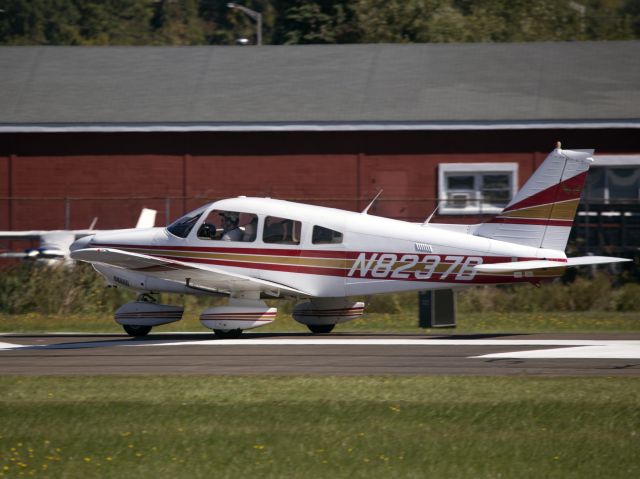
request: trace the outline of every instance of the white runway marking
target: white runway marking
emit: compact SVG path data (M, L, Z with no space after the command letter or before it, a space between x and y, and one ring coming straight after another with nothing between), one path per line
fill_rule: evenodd
M211 345L215 346L238 345L250 346L277 345L346 345L399 346L414 346L418 345L431 346L562 346L582 346L603 345L607 343L636 343L640 348L640 341L600 340L573 340L517 339L513 340L501 339L416 339L406 338L402 339L352 338L259 338L253 339L248 338L244 339L219 339L172 341L162 342L162 346L187 345Z
M212 347L235 346L342 346L346 345L361 346L445 346L524 347L543 347L547 349L493 353L470 357L484 359L536 359L640 359L640 341L608 340L587 340L503 339L369 339L328 338L248 338L221 340L217 339L177 341L157 339L136 341L128 339L109 341L99 341L76 343L63 343L44 345L24 345L4 342L0 342L0 351L29 348L33 350L48 349L70 349L112 347L125 346L129 347L180 346L208 346Z
M576 359L640 359L640 345L627 342L620 341L599 345L535 350L501 353L495 353L478 356L474 356L475 358L490 359Z
M0 342L0 351L3 350L9 350L25 347L27 347L23 345L11 344L13 343Z
M519 347L528 346L558 346L557 348L537 350L496 353L478 356L470 356L474 358L525 358L570 359L640 359L640 341L601 340L520 340L437 339L311 339L258 339L250 340L244 339L226 340L184 341L159 344L164 346L189 345L193 344L198 345L208 344L213 346L250 345L310 345L359 345L382 346L513 346Z

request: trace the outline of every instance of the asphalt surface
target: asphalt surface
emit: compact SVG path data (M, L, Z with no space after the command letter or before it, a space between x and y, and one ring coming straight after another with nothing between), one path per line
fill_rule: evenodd
M56 334L38 335L0 334L0 374L23 375L180 374L232 375L243 374L340 375L489 375L588 376L640 376L640 334L535 334L513 335L454 335L333 333L328 335L246 333L240 340L217 340L210 334L165 334L136 339L123 335Z

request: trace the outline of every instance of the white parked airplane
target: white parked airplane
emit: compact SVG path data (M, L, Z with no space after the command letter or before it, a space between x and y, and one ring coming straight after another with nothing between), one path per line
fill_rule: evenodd
M241 197L214 202L189 213L165 228L117 231L86 236L72 244L71 258L92 263L111 285L119 285L139 292L138 300L121 306L114 318L132 336L146 335L152 327L182 319L182 307L158 304L149 293L164 292L229 295L229 305L210 308L201 313L200 322L221 337L237 337L243 330L262 326L274 320L277 309L266 305L261 299L286 297L302 300L293 310L293 318L318 334L330 332L336 325L363 315L364 303L351 300L352 296L409 291L457 288L480 284L537 282L560 276L566 267L627 261L627 259L595 256L567 258L564 252L593 152L564 150L558 145L500 214L486 223L475 225L417 224L368 215L366 210L360 213L265 198Z
M96 217L88 229L80 230L41 230L19 231L0 231L0 240L35 240L39 241L39 247L28 249L24 251L13 251L0 253L0 258L13 258L34 260L51 265L59 264L60 261L70 261L70 247L74 241L79 238L107 231L108 230L95 230L94 227L97 219ZM142 208L135 228L149 228L154 227L157 211L152 209Z

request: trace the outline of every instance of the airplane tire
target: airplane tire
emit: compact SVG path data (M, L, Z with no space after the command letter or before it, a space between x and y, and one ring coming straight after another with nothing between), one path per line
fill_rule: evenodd
M128 335L134 337L141 337L146 336L150 332L152 328L151 326L135 325L123 325L123 328Z
M334 329L335 325L333 324L326 324L322 325L307 325L308 328L312 333L317 334L324 334L329 333Z
M242 329L222 330L218 329L214 329L215 336L221 339L236 339L240 337L242 333Z

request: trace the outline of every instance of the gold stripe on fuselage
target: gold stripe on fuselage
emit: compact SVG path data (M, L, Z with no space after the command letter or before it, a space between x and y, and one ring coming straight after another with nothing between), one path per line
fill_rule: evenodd
M205 259L223 261L233 261L249 263L270 264L277 264L295 266L304 266L334 268L343 268L347 267L345 259L335 258L319 258L309 257L287 256L257 255L257 254L217 253L190 251L160 250L149 251L142 249L127 249L136 253L157 255L171 257Z
M141 254L149 254L166 257L172 257L187 261L189 258L235 262L253 264L259 270L260 265L271 264L286 266L301 266L322 268L341 269L349 271L358 260L353 259L327 258L249 254L192 251L158 250L151 251L140 248L128 248L125 250ZM432 275L440 275L448 271L448 276L452 278L461 272L463 264L458 265L450 271L452 262L441 261L432 271ZM534 278L547 278L559 276L563 273L558 271L562 267L538 270L534 270ZM422 272L431 268L425 268L425 263L418 261L414 266L402 270L404 274L413 275L418 272ZM477 273L476 276L497 276L507 278L514 278L514 272L507 273ZM395 261L392 266L392 272L412 263L414 261ZM373 263L369 271L375 269L378 265L378 257ZM402 259L403 254L397 254ZM372 258L367 258L368 263ZM160 265L154 268L162 268Z

